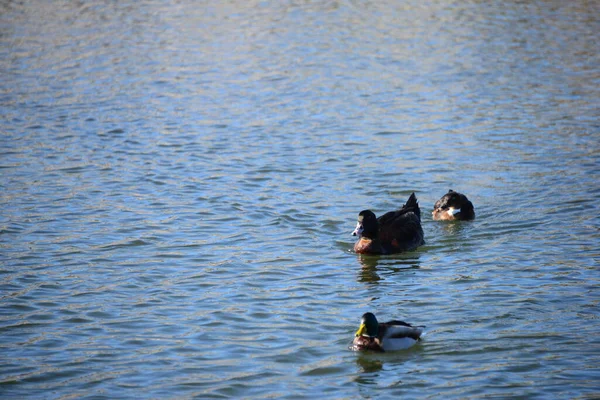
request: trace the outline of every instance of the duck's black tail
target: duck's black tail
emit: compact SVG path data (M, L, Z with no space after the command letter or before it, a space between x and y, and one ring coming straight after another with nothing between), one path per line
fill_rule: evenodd
M419 220L421 216L420 214L420 210L416 196L414 192L413 192L406 203L402 208L402 211L404 211L404 213L411 212L415 213L419 218Z

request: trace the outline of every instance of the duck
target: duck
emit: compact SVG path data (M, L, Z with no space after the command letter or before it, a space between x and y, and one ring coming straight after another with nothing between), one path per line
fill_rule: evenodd
M450 189L447 194L441 197L435 204L432 212L433 220L446 220L450 221L457 220L471 220L475 218L475 213L473 205L465 195L454 191Z
M354 252L361 254L390 254L413 250L424 244L424 235L420 219L420 210L416 196L413 192L406 203L399 210L388 212L379 218L370 210L363 210L358 215L358 221L355 229L352 233L353 236L360 236L354 247Z
M374 314L370 312L367 312L362 315L359 329L356 332L351 348L356 351L371 350L381 352L395 351L410 348L418 342L423 334L424 326L414 326L403 321L394 320L383 323L379 323Z

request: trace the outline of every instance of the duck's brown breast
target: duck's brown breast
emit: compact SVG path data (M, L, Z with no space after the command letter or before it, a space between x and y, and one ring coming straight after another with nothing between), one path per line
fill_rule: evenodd
M364 336L359 336L354 338L353 343L353 349L358 351L365 350L383 351L378 338L372 338Z
M373 252L373 241L370 239L364 238L360 238L355 244L354 247L354 251L357 253L362 254L369 253Z

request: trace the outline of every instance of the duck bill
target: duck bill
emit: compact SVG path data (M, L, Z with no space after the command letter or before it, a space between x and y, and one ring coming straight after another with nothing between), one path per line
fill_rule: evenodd
M361 336L367 331L367 328L365 324L363 323L362 322L359 328L356 332L355 335L356 337Z
M359 221L355 229L352 233L353 236L362 236L363 228L362 224Z

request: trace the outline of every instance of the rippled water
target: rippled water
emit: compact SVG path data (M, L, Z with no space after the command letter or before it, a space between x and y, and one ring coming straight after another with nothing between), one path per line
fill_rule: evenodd
M0 157L0 398L410 398L597 398L600 394L599 247L600 100L600 3L591 1L486 1L182 2L5 2L0 5L0 99L2 122ZM426 245L408 254L379 257L354 255L352 231L358 211L369 207L379 214L401 206L414 190L421 204ZM384 319L399 318L428 327L425 340L410 350L384 354L358 354L347 349L362 313L369 310ZM477 220L463 223L433 222L430 213L433 203L450 188L466 193L476 206Z

